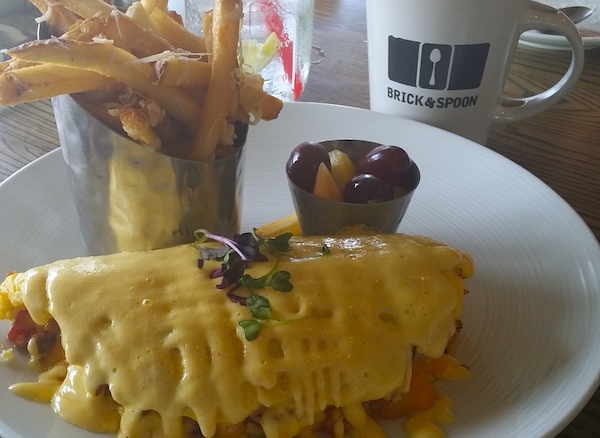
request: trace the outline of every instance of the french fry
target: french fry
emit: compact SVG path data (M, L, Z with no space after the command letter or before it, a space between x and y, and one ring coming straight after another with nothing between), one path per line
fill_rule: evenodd
M256 124L261 120L266 121L273 120L277 118L283 106L283 102L279 99L271 95L264 93L251 93L251 95L247 94L248 90L244 91L240 90L240 99L239 104L235 111L235 119L244 123L252 125Z
M103 16L108 15L117 8L102 0L88 0L84 1L80 0L52 0L61 5L67 9L83 18L87 19L97 15Z
M202 53L206 53L206 45L204 39L190 32L182 25L177 22L163 10L156 8L150 13L149 17L154 27L159 34L174 46L183 50L198 54Z
M175 11L168 10L167 13L171 18L172 19L181 25L184 26L183 19L183 17Z
M283 102L279 99L267 93L266 99L262 102L262 110L261 120L268 121L276 119L283 107Z
M3 52L13 58L0 63L0 106L8 106L70 93L84 108L108 126L129 136L136 141L168 155L195 160L209 160L231 153L235 120L250 124L277 118L283 103L263 91L263 79L258 75L244 72L238 60L242 0L214 0L214 7L202 14L203 36L197 36L186 29L179 14L168 10L168 0L140 0L133 3L124 14L106 0L28 0L42 12L41 21L46 22L54 38L26 43Z
M12 60L6 60L0 62L0 73L2 73L11 69L12 62L15 62Z
M227 120L236 120L237 109L239 108L239 89L236 87L231 93L228 106L227 108L226 117ZM230 127L230 124L225 125Z
M146 29L153 30L151 31L156 32L154 25L150 19L149 14L139 1L136 1L128 7L125 15L129 17L141 26Z
M148 112L141 108L125 108L119 111L119 117L124 131L134 140L156 151L160 150L161 146L161 139L154 131L152 127L151 117Z
M247 73L242 70L239 79L239 97L238 102L243 111L249 114L252 113L258 115L258 119L260 119L262 114L262 104L267 95L263 90L264 79L261 76Z
M116 81L91 71L83 71L73 68L40 64L6 71L0 75L0 105L9 106L50 98L57 95L75 93L92 90L108 89L117 85Z
M231 97L235 87L234 83L235 79L233 72L237 65L237 55L240 21L242 17L242 9L241 0L216 0L213 12L212 42L213 52L210 83L202 107L203 116L200 120L194 136L190 152L190 158L196 160L210 160L214 159L216 147L222 134L227 128L228 122L226 118Z
M52 33L61 34L68 30L79 18L79 16L60 4L55 2L54 0L29 0L42 14L44 22Z
M63 39L91 42L100 36L113 41L116 46L128 51L140 58L171 50L175 48L166 40L150 30L142 27L134 20L125 14L120 13L112 13L106 16L99 16L84 20L76 24L64 34L62 36Z
M213 9L206 11L202 14L202 25L205 43L207 53L209 54L208 61L210 63L212 63L213 43Z
M175 87L156 86L152 84L153 70L149 64L140 62L134 55L106 41L84 42L54 38L49 40L28 42L6 52L13 58L34 62L46 63L96 72L118 81L147 96L156 100L160 106L168 111L178 120L182 121L188 128L193 129L201 118L202 109L195 101L182 90Z
M207 88L206 87L194 86L185 86L183 87L179 87L181 88L190 96L197 102L201 105L204 100L206 95Z
M13 59L7 59L9 60L1 61L0 64L0 74L9 71L37 64Z
M185 158L188 146L191 140L191 131L167 113L150 103L141 102L142 97L125 89L121 90L114 88L107 91L96 91L79 94L75 96L75 100L85 109L107 126L118 132L125 132L120 116L124 108L133 108L142 109L146 112L151 127L161 140L160 153L179 158Z
M117 97L115 92L115 97L112 97L112 90L102 94L108 96L104 98L97 98L98 94L97 92L83 93L77 95L73 95L75 100L87 111L93 116L107 126L117 132L121 132L123 131L121 122L117 114L106 109L112 105L107 104L107 101L116 101Z
M211 72L211 66L206 62L186 57L173 55L169 57L160 59L155 63L154 68L155 81L157 85L176 86L198 86L206 88L209 84Z
M168 0L141 0L141 3L148 13L149 14L156 8L166 12L168 4Z

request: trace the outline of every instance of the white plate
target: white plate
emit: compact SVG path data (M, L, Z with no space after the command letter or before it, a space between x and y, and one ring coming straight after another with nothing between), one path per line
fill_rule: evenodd
M473 253L476 263L476 276L469 281L463 332L454 354L470 367L474 376L468 381L443 386L454 401L455 423L444 428L452 438L511 437L529 438L555 436L583 408L597 386L600 373L600 255L599 243L578 215L553 191L521 167L486 148L435 128L359 109L317 104L287 103L279 119L252 127L248 138L244 214L244 230L293 212L284 173L284 164L292 147L303 141L339 138L358 138L403 146L420 166L423 177L400 231L431 236ZM63 161L58 150L28 165L0 185L0 204L4 210L0 218L0 272L24 269L60 258L84 254L73 206L68 193ZM27 370L0 365L0 435L5 438L63 438L92 436L59 420L48 406L19 399L6 389L11 383L35 377ZM389 425L390 437L403 437L398 423ZM3 338L9 327L5 321L0 327Z
M583 44L586 49L591 49L600 47L600 0L538 0L539 3L543 3L558 9L559 8L571 6L587 6L595 10L590 17L576 25L582 36ZM570 50L570 44L564 36L547 34L534 31L529 31L522 34L520 39L520 43L530 46L539 48L561 50Z

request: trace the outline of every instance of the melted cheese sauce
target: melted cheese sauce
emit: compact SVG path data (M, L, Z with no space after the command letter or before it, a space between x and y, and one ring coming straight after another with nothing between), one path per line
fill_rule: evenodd
M189 245L147 252L128 253L61 261L17 275L14 280L35 323L42 324L53 317L60 327L68 366L67 376L51 401L53 408L65 420L91 430L119 432L120 437L154 436L183 437L182 415L197 420L204 436L214 436L218 423L237 424L262 408L262 426L267 438L292 438L315 420L315 415L329 406L343 407L346 419L355 427L353 437L385 437L380 427L365 415L360 402L391 396L408 389L413 348L431 358L442 355L462 307L463 279L472 275L473 263L468 255L423 238L393 235L371 237L325 238L300 238L292 242L294 251L280 260L278 269L290 271L293 290L287 294L267 288L255 291L270 300L274 318L254 341L245 341L238 322L252 317L248 308L231 302L224 291L214 287L220 280L209 279L209 273L219 265L211 261L197 268L198 250ZM273 262L254 263L246 272L258 278L273 266ZM320 254L324 242L332 249L329 255Z
M115 148L109 164L108 220L114 236L114 244L115 252L130 251L141 251L168 246L178 243L183 243L187 237L180 232L182 218L174 212L190 211L190 195L184 190L179 191L177 175L172 163L163 156L150 154L147 150L136 144L132 146L126 144ZM174 213L157 215L152 211L166 211ZM179 241L174 237L180 235Z

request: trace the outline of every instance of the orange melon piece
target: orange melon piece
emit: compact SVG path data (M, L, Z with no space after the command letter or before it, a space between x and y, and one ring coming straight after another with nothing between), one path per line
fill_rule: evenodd
M326 163L321 163L318 169L313 194L325 199L341 202L342 200L342 195L331 173L325 164Z
M356 174L356 170L355 166L349 157L345 152L336 149L329 152L329 156L331 164L331 173L338 187L339 191L343 193L344 187Z

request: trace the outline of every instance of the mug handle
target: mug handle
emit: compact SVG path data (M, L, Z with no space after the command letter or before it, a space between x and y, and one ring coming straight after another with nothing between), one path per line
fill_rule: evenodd
M573 87L577 83L583 69L585 54L581 36L572 21L563 13L555 8L530 0L529 15L521 26L521 33L532 29L553 31L566 37L572 47L572 56L570 66L562 78L552 87L536 95L522 98L514 98L503 96L493 118L493 124L506 124L532 116L546 109L561 100Z

